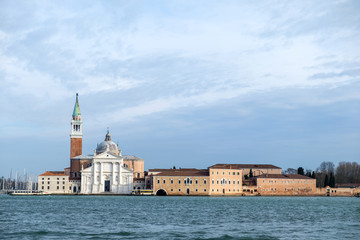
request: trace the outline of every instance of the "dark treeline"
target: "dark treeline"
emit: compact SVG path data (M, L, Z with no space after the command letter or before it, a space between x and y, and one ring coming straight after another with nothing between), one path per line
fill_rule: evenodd
M330 162L322 162L318 168L314 172L310 169L303 170L305 169L302 166L297 169L289 168L283 172L286 174L298 174L305 175L309 177L316 179L317 187L324 187L328 186L332 187L339 186L343 185L360 184L360 165L355 162L340 162L336 168L335 167L334 163Z

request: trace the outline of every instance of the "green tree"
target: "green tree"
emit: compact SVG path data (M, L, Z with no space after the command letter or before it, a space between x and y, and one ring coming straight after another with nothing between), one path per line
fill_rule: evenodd
M316 177L314 170L311 175L311 178L315 179Z
M250 170L249 174L249 178L253 177L253 173L251 168Z
M329 183L330 187L335 187L335 177L333 173L331 171L330 176Z
M300 167L299 166L297 173L301 175L304 175L304 168Z
M326 173L324 183L324 187L331 185L329 183L329 178L327 174Z

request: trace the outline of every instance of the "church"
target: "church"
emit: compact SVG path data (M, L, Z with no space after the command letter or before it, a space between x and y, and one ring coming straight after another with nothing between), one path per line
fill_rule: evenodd
M82 132L83 128L78 96L76 93L76 99L71 122L70 145L70 167L64 169L64 171L48 171L38 176L38 189L47 193L70 194L131 194L133 189L142 189L144 186L144 160L133 155L122 155L118 145L111 140L111 136L108 129L104 141L98 144L93 154L89 155L82 154L82 140L83 136Z

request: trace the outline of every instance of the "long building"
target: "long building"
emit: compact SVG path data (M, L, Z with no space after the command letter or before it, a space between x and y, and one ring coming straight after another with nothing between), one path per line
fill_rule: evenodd
M196 169L192 168L180 169L150 169L145 179L148 188L153 190L153 195L171 195L175 196L184 195L225 196L248 195L304 195L315 194L316 186L316 180L305 176L295 174L293 175L287 175L281 174L281 168L268 164L217 164L205 169ZM248 176L251 171L252 177Z

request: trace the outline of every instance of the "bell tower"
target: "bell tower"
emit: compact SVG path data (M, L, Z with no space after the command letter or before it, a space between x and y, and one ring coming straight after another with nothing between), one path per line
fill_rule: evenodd
M78 99L78 93L76 93L76 100L72 116L71 127L71 132L70 136L71 142L70 154L70 158L81 155L82 153L82 125L80 109Z

